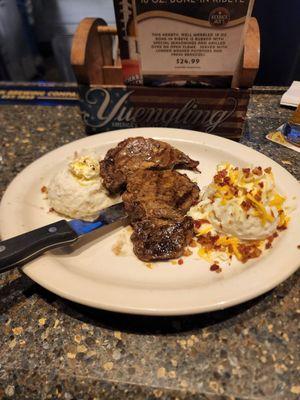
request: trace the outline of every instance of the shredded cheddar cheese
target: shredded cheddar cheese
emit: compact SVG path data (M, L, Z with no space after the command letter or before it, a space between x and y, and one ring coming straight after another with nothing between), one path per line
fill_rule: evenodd
M260 217L261 215L262 224L265 225L266 221L272 222L274 221L274 217L266 211L266 209L262 203L258 201L249 193L246 196L255 206L259 212Z

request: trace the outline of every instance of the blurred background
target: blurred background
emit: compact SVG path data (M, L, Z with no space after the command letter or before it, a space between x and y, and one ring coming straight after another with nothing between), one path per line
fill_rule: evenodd
M70 52L73 35L79 22L86 17L101 17L110 25L115 23L113 0L0 0L0 80L17 81L75 82L75 78L70 65ZM256 0L253 14L258 20L261 32L261 60L260 69L256 79L256 85L290 85L293 80L300 80L300 0L290 0L284 3L280 0Z

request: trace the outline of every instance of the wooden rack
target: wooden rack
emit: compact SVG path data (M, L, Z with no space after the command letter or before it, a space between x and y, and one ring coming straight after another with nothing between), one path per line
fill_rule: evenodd
M149 107L160 107L168 108L168 100L161 103L161 97L170 98L169 106L174 108L176 104L180 107L193 99L199 106L199 112L211 111L211 117L222 111L228 112L227 118L224 113L224 120L213 128L204 124L202 119L197 126L185 124L172 125L168 121L168 126L197 130L202 130L235 139L239 138L243 129L249 98L249 90L252 86L258 70L260 54L260 38L258 22L254 17L250 19L245 37L244 49L237 69L232 80L232 87L224 89L210 88L164 88L136 86L124 86L122 76L122 71L119 59L114 59L112 50L113 36L118 35L115 27L107 26L103 19L85 18L80 22L73 39L71 55L71 61L79 86L79 91L81 98L81 106L88 133L94 133L127 127L150 126L166 126L163 122L157 122L133 120L122 124L116 119L105 125L101 121L97 124L98 113L105 92L111 102L106 112L117 103L116 97L127 96L123 106L132 107L147 107L147 97L149 101ZM119 91L119 96L114 95ZM93 101L89 102L92 97Z

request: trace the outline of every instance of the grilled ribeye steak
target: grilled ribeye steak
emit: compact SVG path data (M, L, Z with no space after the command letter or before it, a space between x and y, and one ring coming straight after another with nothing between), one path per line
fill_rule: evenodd
M174 148L167 143L149 138L136 137L134 138L129 138L119 143L116 147L109 150L100 164L100 174L103 179L104 186L112 193L118 193L125 188L128 177L138 170L156 169L161 170L177 168L190 169L196 169L199 163L191 159L182 152Z
M190 207L198 202L199 196L199 187L194 183L184 174L171 170L160 171L154 170L138 170L127 179L127 189L122 196L126 210L129 216L134 231L131 237L134 247L134 252L138 258L144 261L157 260L164 260L181 256L185 248L189 243L193 235L193 222L192 218L185 216Z
M193 218L186 216L180 219L172 220L158 219L154 218L141 220L133 224L134 231L131 237L133 244L133 250L137 257L143 261L164 260L180 257L183 253L185 247L188 245L192 238L193 234Z
M146 218L155 218L175 220L184 216L191 206L197 203L199 198L199 189L197 185L190 180L187 176L176 171L168 170L163 171L143 170L138 170L127 179L127 188L122 197L126 210L129 215L131 222L137 221Z

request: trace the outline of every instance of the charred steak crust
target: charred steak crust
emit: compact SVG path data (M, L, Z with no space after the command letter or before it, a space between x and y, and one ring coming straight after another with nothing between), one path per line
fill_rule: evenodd
M177 168L196 169L199 163L191 159L182 152L174 148L167 143L149 138L139 137L129 138L121 142L114 148L109 150L100 164L100 174L103 179L103 184L111 193L115 193L119 192L125 188L128 177L136 171L141 170L155 169L162 170Z
M173 258L177 258L181 256L185 247L188 245L192 238L193 234L193 218L186 216L181 219L175 220L166 220L153 218L151 219L144 219L133 224L134 231L131 237L133 244L133 249L136 256L142 261L165 260Z
M132 222L145 218L155 218L170 219L174 220L183 217L193 204L197 203L199 196L199 189L197 185L190 180L187 176L176 171L167 170L163 171L143 170L139 170L129 177L127 183L127 189L122 196L125 206L125 208L129 215Z
M134 231L131 237L133 245L134 252L138 258L144 261L159 260L166 260L172 258L176 258L182 255L185 248L189 243L193 235L193 222L192 218L185 216L190 207L198 202L199 196L199 187L194 183L184 174L171 170L160 171L154 170L139 170L129 177L127 183L127 189L122 196L126 210L130 218Z

